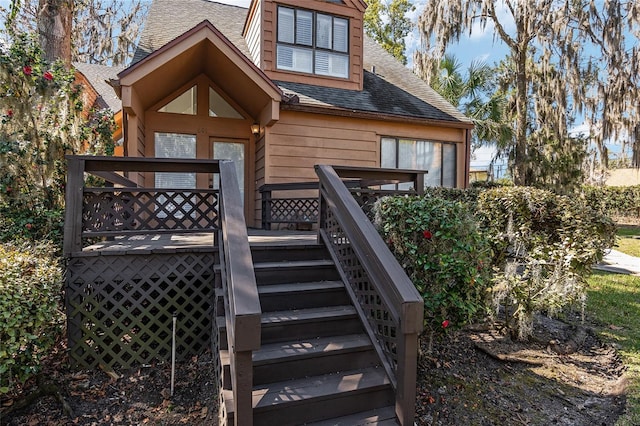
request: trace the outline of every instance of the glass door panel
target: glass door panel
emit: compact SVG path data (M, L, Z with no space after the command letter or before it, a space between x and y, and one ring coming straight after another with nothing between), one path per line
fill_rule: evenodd
M212 151L213 159L223 160L230 160L234 162L237 177L239 184L239 188L241 195L241 199L244 206L245 198L245 143L216 141L212 141ZM218 189L219 187L218 175L215 175L213 185L214 189Z

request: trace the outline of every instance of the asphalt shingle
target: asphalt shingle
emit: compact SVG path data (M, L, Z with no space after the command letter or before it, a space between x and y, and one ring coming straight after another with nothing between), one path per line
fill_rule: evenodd
M83 74L99 95L99 96L106 106L113 111L116 112L122 109L120 100L117 96L114 90L108 82L110 80L117 79L117 74L124 68L120 67L115 67L93 64L74 63L73 65L76 70Z

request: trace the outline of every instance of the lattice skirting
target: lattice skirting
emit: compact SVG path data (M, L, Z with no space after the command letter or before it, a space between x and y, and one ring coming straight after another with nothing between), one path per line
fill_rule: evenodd
M71 362L86 369L101 366L108 368L123 368L171 359L171 349L173 313L177 315L176 348L177 360L183 360L211 347L214 300L214 252L209 252L193 253L141 254L90 256L74 257L69 260L66 283L66 306L68 322L68 343Z

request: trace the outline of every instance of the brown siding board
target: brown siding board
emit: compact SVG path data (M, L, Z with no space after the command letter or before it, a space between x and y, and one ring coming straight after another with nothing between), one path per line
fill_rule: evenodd
M435 126L355 118L330 116L293 111L282 111L280 119L268 132L266 156L264 162L264 179L261 183L283 183L316 180L313 164L322 164L379 167L380 161L380 137L387 136L458 143L457 148L458 163L457 170L458 185L463 185L464 166L465 134L464 129L435 127Z

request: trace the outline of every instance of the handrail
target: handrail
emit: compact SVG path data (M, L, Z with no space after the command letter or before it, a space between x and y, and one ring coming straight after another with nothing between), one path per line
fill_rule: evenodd
M221 255L224 260L223 271L223 281L228 345L231 364L231 377L235 418L235 425L239 424L251 426L253 421L252 404L253 371L252 362L252 351L259 349L261 338L261 310L243 210L234 163L222 159L219 164L220 168L220 180L221 202L220 212L222 235L221 242L222 246Z
M424 302L417 290L342 181L332 166L316 165L315 169L320 181L321 202L320 234L329 248L343 276L350 283L347 287L359 313L364 318L367 329L396 390L396 414L402 425L412 424L415 413L415 403L418 339L423 327L423 316ZM360 269L354 273L356 267Z

